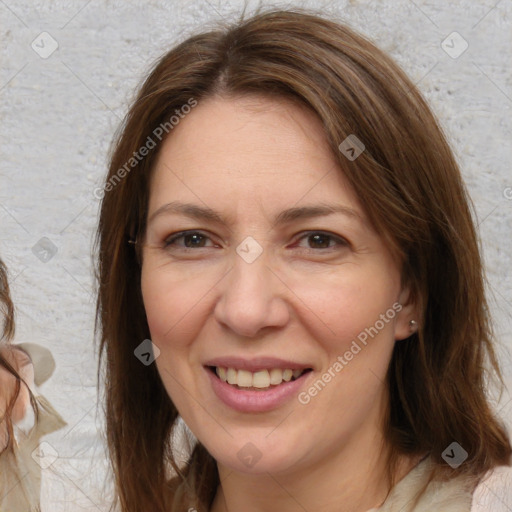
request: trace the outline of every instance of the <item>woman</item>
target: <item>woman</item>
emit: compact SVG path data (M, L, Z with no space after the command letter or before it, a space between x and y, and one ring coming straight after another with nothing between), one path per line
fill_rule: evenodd
M236 25L191 37L162 57L141 88L113 148L99 219L98 320L106 381L107 436L121 511L319 510L323 511L470 511L472 493L481 477L498 465L509 465L511 450L508 434L489 406L485 396L484 361L501 377L491 340L476 233L460 173L443 134L421 95L395 63L367 40L346 27L301 10L264 12ZM179 464L176 437L180 417L198 440L185 464Z
M22 343L14 345L10 343L14 335L14 307L10 297L6 268L0 259L0 302L3 321L0 350L0 511L5 512L35 512L40 510L40 493L42 460L39 445L41 437L63 427L66 423L44 396L38 394L36 388L48 379L54 371L55 365L52 355L45 347L32 343ZM34 417L30 422L29 413L29 404L34 412ZM23 423L31 423L30 428L23 428Z

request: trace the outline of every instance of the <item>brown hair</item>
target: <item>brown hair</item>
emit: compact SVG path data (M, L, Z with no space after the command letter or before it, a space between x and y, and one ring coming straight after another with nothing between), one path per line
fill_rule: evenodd
M2 401L8 404L0 420L0 427L3 427L4 421L7 434L6 444L0 447L0 457L3 452L12 452L14 448L14 435L12 418L12 414L21 389L21 383L24 383L28 391L31 405L35 412L36 422L39 417L39 411L37 403L29 386L19 374L15 365L16 358L10 355L9 351L13 350L10 343L14 336L15 331L14 310L14 306L11 299L7 273L7 270L2 260L0 260L0 313L2 316L2 326L0 336L0 367L6 370L15 378L15 389L13 395L9 397L2 396ZM5 389L0 389L0 393L4 393ZM18 473L18 477L21 479L22 475Z
M487 376L503 381L493 347L480 253L468 197L459 170L443 132L419 92L392 59L350 28L302 9L262 12L246 20L191 37L164 55L145 80L113 144L107 184L114 179L136 151L145 145L156 129L192 98L199 102L214 95L229 97L266 94L269 98L295 100L319 116L333 152L373 224L403 263L403 280L409 284L422 313L417 333L395 344L387 378L390 396L389 410L383 429L390 448L387 460L390 486L394 485L398 456L430 453L436 465L431 477L450 478L463 474L480 477L497 465L509 465L512 451L507 432L490 407L486 397ZM133 353L142 340L150 337L140 287L140 248L127 241L144 238L147 213L150 176L160 145L130 169L103 196L97 237L99 290L97 308L97 328L100 333L100 364L106 357L105 378L106 431L118 498L123 512L182 510L190 503L200 510L209 510L219 482L215 461L199 441L183 469L175 460L172 440L179 414L165 390L155 365L143 366ZM455 470L446 465L440 454L455 440L469 453L467 460ZM364 143L366 150L351 162L337 148L351 133ZM169 466L179 475L169 480Z

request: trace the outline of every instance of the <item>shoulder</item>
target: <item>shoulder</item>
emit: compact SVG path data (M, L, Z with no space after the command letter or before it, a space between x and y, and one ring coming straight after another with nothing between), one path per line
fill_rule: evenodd
M382 506L375 511L382 512L390 512L398 510L402 512L430 512L434 510L441 510L445 512L469 512L471 508L475 479L461 475L447 481L435 480L428 482L429 477L434 465L429 455L420 462L401 480L395 486Z

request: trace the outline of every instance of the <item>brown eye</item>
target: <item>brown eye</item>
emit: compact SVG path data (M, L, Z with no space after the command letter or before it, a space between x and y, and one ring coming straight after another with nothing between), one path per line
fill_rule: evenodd
M315 234L313 235L309 235L308 240L310 244L313 244L313 248L328 248L331 240L333 238L328 235L322 234Z
M194 231L189 232L181 232L174 235L167 239L164 244L165 248L173 246L184 248L201 248L205 247L206 242L210 238L200 232ZM184 243L177 243L180 239Z
M328 233L318 232L310 232L299 239L299 241L303 240L307 240L308 246L307 248L312 249L330 249L334 248L338 246L344 247L348 245L347 241L340 237Z

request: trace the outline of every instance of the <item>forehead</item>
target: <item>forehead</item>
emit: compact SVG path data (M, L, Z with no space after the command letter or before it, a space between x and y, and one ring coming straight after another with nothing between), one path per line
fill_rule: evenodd
M213 97L199 101L197 106L176 126L164 142L160 154L161 158L171 153L173 158L195 162L207 160L209 156L220 158L223 163L232 163L237 167L242 166L241 157L249 158L257 157L262 164L258 167L264 168L275 162L298 162L308 152L311 158L316 160L333 159L319 118L304 107L286 100L257 97L225 98Z
M176 125L162 145L152 176L150 206L156 207L170 198L202 200L206 204L222 199L295 203L307 194L309 200L341 200L355 205L356 200L348 185L327 141L321 120L308 109L292 101L255 97L227 98L214 97L199 101L197 106Z

